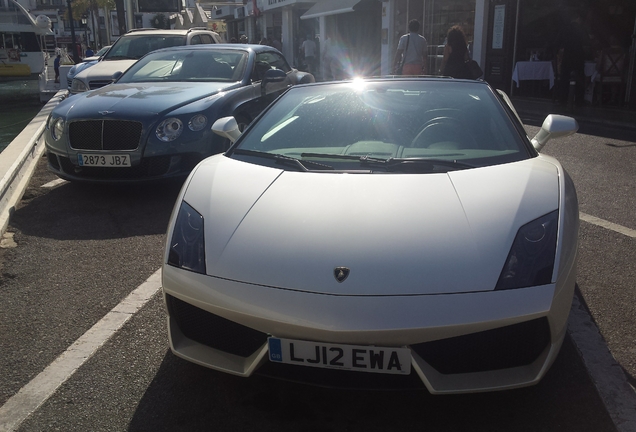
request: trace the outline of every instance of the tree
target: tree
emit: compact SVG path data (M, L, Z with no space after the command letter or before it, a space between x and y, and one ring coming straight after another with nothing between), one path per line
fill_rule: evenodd
M80 20L82 16L87 15L90 10L93 17L99 17L99 9L103 8L107 11L115 6L112 0L72 0L71 6L72 10L72 14L75 20ZM99 29L99 20L93 21L93 27L95 42L102 45L101 37ZM65 17L68 21L68 12ZM125 24L125 17L124 22Z
M126 16L125 11L124 0L114 0L116 10L119 29L119 34L122 35L126 33Z

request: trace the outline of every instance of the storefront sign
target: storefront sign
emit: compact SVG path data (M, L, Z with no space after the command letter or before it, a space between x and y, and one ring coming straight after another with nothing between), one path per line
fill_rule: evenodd
M214 21L208 21L208 29L209 29L218 33L223 33L227 32L227 27L225 21L216 20Z
M492 40L492 49L502 49L503 47L504 32L505 14L505 5L496 5L494 8L493 35Z
M263 0L260 2L263 7L263 10L266 10L273 9L285 6L293 5L294 4L303 2L303 0Z

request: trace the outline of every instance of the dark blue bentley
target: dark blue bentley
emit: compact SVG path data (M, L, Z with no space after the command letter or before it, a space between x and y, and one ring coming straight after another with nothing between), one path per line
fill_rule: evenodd
M291 68L281 53L268 45L233 45L182 46L155 51L143 57L110 85L69 98L55 108L47 121L46 142L49 169L62 178L73 181L106 182L129 182L161 179L187 175L197 163L206 157L226 150L230 142L211 132L211 126L217 118L234 115L242 130L270 103L290 86L315 81L313 75Z

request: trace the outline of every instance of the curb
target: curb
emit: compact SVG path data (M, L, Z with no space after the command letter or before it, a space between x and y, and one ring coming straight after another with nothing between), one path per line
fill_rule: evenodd
M44 152L45 146L43 135L45 129L47 117L52 110L65 96L66 90L58 92L42 109L13 141L0 154L0 237L5 232L12 214L15 210L15 206L19 203L37 166L37 162Z

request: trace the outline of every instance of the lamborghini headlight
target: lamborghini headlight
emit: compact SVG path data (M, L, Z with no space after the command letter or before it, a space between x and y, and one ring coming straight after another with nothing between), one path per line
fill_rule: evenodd
M176 219L172 237L169 247L168 264L177 267L199 273L206 274L205 258L204 235L204 221L202 216L183 200Z
M172 141L176 139L180 136L184 129L182 121L177 118L168 118L159 124L156 129L156 135L158 139L164 142L168 142Z
M523 226L518 231L495 289L498 290L511 289L543 285L551 283L555 260L558 226L558 211L554 211Z

